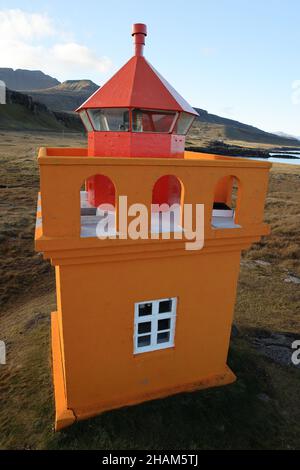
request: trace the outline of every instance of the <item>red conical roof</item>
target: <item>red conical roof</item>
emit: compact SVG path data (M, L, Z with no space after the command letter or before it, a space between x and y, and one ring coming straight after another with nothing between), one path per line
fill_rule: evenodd
M133 33L136 44L136 55L131 58L113 77L100 88L77 109L77 111L89 108L97 108L114 107L158 109L163 110L182 111L196 115L198 114L154 68L142 55L143 43L137 43L136 36L144 38L146 34L146 29L144 33L139 31ZM139 27L145 25L135 25Z

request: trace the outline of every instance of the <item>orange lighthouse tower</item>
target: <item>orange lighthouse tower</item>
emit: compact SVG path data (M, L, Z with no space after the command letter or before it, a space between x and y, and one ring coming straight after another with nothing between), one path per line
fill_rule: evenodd
M57 311L52 312L52 351L57 430L75 422L111 409L181 392L228 384L235 380L234 373L226 366L241 252L270 231L263 222L264 207L270 163L184 151L185 137L197 113L144 58L143 49L147 32L144 24L135 24L132 32L136 54L101 88L94 93L78 110L88 133L88 148L41 148L39 152L40 188L35 238L35 246L56 268ZM200 250L186 250L187 236L183 222L186 204L204 206L204 247ZM132 214L124 219L119 196L126 196L129 208L141 203L148 211L147 236L127 237ZM181 215L180 224L155 224L158 215L152 205L177 204ZM105 215L111 223L106 238L99 228L103 215L103 205L107 204Z

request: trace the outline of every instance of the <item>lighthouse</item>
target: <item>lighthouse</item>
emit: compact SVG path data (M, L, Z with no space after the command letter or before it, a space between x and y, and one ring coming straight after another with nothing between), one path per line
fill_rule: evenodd
M155 69L144 57L144 47L147 34L147 27L143 24L134 24L132 28L132 34L134 45L134 55L109 81L100 88L77 109L88 134L88 156L113 157L184 158L185 137L195 118L198 114ZM109 182L98 176L89 179L87 186L88 201L95 207L108 200L113 203L113 188ZM165 179L156 197L159 204L172 202L167 197L167 192L173 192L173 201L177 200L180 189L175 179L170 177Z
M227 365L227 359L239 271L241 253L270 232L263 219L270 164L246 159L184 151L185 136L197 114L144 57L143 52L147 30L145 25L136 23L133 27L134 56L78 109L88 135L87 148L40 148L38 157L40 180L35 237L35 247L55 266L57 306L51 317L52 358L55 405L55 429L59 430L75 422L109 410L179 393L230 384L237 378ZM177 204L183 217L187 207L204 206L203 226L204 246L197 250L186 250L187 233L184 224L170 224L166 227L149 223L147 227L147 237L124 237L131 214L121 228L119 218L122 214L121 197L125 197L129 208L141 203L147 210L151 221L158 216L152 206ZM113 223L113 228L106 238L99 235L98 227L104 211ZM192 225L198 222L193 214Z

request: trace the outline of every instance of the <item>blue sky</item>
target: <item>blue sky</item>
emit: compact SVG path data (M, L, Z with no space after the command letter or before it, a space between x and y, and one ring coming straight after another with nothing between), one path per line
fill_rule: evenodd
M0 5L0 67L4 66L40 69L60 79L90 78L101 86L133 53L130 31L133 22L145 22L148 27L145 55L160 73L193 105L217 114L239 120L270 131L282 131L300 136L300 0L294 0L180 0L167 0L61 1L27 1L1 0Z

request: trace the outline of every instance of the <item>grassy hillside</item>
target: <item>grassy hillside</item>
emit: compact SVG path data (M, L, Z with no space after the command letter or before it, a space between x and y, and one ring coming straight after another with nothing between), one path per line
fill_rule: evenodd
M7 343L7 366L0 366L0 448L51 449L223 449L300 449L300 418L299 397L300 369L290 365L291 342L300 336L300 294L298 285L287 281L291 275L300 277L300 210L298 202L300 197L300 166L275 165L272 169L266 207L266 221L271 224L272 233L245 253L242 260L235 314L238 335L232 339L228 364L238 376L237 382L225 387L176 396L106 413L101 416L77 424L59 433L53 434L53 400L50 353L50 312L55 309L54 273L48 262L44 261L41 255L33 251L34 226L39 178L36 158L38 146L84 146L87 142L79 135L57 134L0 132L0 186L2 205L2 216L0 222L0 262L1 339ZM283 350L288 358L287 362L279 363L266 357L279 341L278 351Z
M255 127L233 120L210 114L205 111L198 108L195 108L199 114L199 118L197 118L189 132L187 140L187 145L196 147L201 145L205 146L211 142L216 141L221 141L227 143L232 143L237 145L258 147L271 146L269 147L285 146L300 147L300 141L293 138L285 137L263 131Z
M78 117L67 113L57 112L52 112L44 105L36 102L30 97L25 94L8 90L7 91L7 105L0 105L0 129L5 130L27 130L74 131L84 132L81 122Z

